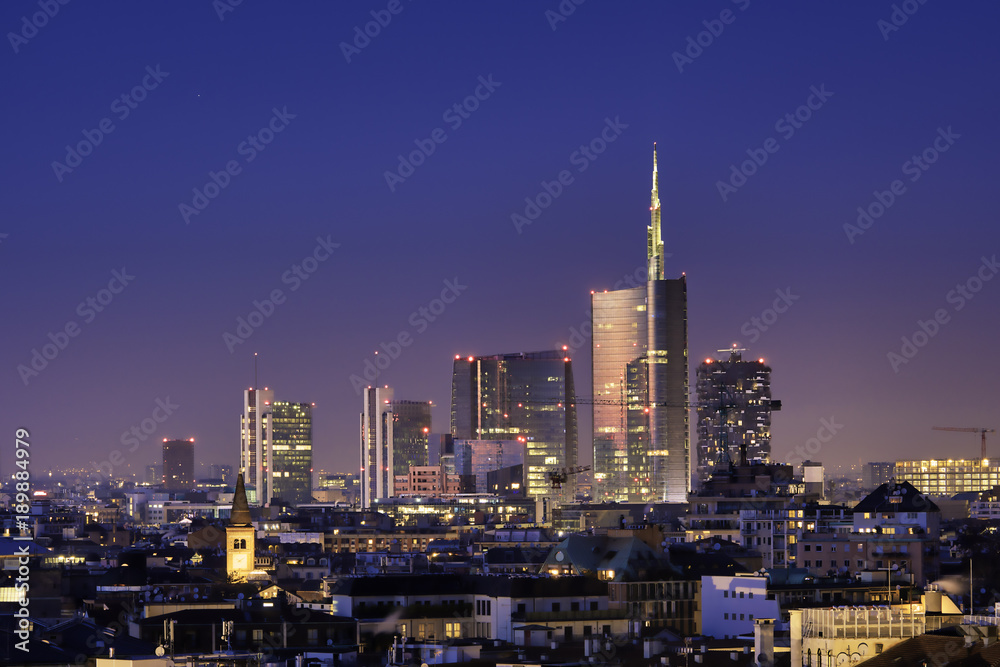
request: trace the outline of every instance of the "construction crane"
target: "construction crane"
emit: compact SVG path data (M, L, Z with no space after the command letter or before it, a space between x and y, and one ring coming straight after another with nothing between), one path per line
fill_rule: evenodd
M583 472L591 470L591 466L576 466L578 467L564 468L560 470L556 470L549 473L549 479L551 483L552 489L562 489L562 484L567 481L569 475L574 475Z
M932 427L932 430L973 433L979 433L981 436L981 458L987 458L986 437L986 433L996 433L995 429L985 428L961 427Z

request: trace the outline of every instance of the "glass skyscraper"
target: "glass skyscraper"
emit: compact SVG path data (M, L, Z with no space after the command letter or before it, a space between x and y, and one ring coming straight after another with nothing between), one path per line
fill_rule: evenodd
M594 500L685 502L690 486L690 443L688 413L688 388L686 278L664 279L665 256L661 234L655 145L650 211L652 220L647 230L647 283L635 287L592 294L592 369L594 406Z
M270 415L272 436L271 447L272 474L272 496L296 505L310 502L312 498L312 404L306 403L273 402Z
M573 500L576 478L571 474L560 492L552 490L549 474L577 466L577 421L571 359L558 351L543 352L462 357L455 357L453 375L451 421L453 437L457 440L521 440L525 444L524 467L527 495L538 498L556 496L565 501Z
M395 400L393 388L385 387L366 387L361 418L361 440L360 447L361 469L361 505L366 508L371 506L372 501L394 495L393 483L396 475L408 475L410 465L423 466L428 464L428 439L431 428L431 403L426 401Z

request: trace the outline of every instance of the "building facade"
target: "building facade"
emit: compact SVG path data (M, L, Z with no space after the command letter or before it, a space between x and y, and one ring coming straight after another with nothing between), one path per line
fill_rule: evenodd
M274 390L250 388L244 391L243 410L241 417L241 433L240 466L245 475L245 483L250 485L255 491L251 496L255 498L255 503L269 504L271 496L270 444L272 438L270 417L271 405L274 399Z
M410 466L426 466L428 461L428 438L431 428L431 403L426 401L395 400L392 387L366 387L361 418L361 507L370 507L373 500L393 497L395 477L408 475Z
M862 476L862 482L864 490L869 491L879 486L892 480L895 474L895 462L869 462L864 465Z
M763 359L743 360L742 350L732 349L725 360L707 359L697 367L697 480L699 484L709 478L718 464L738 459L745 449L747 461L770 462L771 393L770 382L771 368L765 365Z
M163 443L163 454L162 483L167 490L187 490L194 486L194 439L179 439L171 440L164 438Z
M473 440L459 439L454 442L455 467L457 474L475 477L475 493L490 493L488 478L489 473L514 466L524 466L526 445L523 436L512 440Z
M306 403L274 402L271 407L272 437L271 445L272 467L272 496L297 505L312 501L312 404Z
M986 491L1000 484L1000 458L985 458L983 459L949 459L903 460L895 462L895 478L897 482L908 482L933 497L950 496L961 493Z
M651 194L651 223L647 229L647 283L619 290L592 293L592 358L595 498L603 500L684 502L690 487L690 441L688 423L688 386L686 278L665 280L663 243L661 236L655 145L654 150L653 188Z
M477 357L456 357L454 362L452 392L452 432L457 444L458 440L521 440L525 447L524 460L527 495L536 498L557 496L570 502L575 495L574 476L570 475L561 491L553 490L549 477L550 473L577 466L577 425L572 363L569 357L556 350L532 353L507 354Z

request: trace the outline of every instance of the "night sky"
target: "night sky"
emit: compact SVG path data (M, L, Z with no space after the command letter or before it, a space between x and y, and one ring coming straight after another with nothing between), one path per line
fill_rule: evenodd
M687 273L691 364L736 342L773 366L773 393L785 406L773 419L774 458L811 457L832 465L907 457L978 455L978 435L931 432L931 426L1000 427L996 406L998 303L998 257L998 8L995 2L665 2L241 2L58 3L12 0L0 4L3 133L1 238L3 406L0 433L12 446L16 427L30 429L35 475L55 466L86 466L122 451L118 473L138 472L159 458L162 437L196 437L198 462L237 464L242 391L253 382L253 352L259 352L259 380L281 400L314 402L314 468L356 471L360 397L352 383L383 342L410 341L379 377L405 399L435 401L434 430L447 432L453 355L535 351L572 343L573 331L588 323L589 291L612 288L644 267L652 150L657 141L668 278ZM579 395L590 396L589 340L573 355ZM155 415L165 418L145 441L125 447L121 434ZM581 460L590 461L590 410L581 410ZM6 447L0 469L12 470L12 447ZM241 316L260 325L238 331Z

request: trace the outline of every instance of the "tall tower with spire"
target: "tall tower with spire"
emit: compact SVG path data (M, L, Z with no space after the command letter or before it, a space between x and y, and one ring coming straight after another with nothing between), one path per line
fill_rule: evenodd
M650 220L647 230L647 282L615 291L592 292L592 368L594 407L594 487L601 495L595 500L685 502L690 486L690 440L688 424L688 395L686 278L666 279L664 245L662 240L656 147L654 143Z
M647 260L648 280L661 280L665 279L664 270L664 249L661 232L661 208L658 193L658 178L656 144L654 141L653 148L653 165L650 213L651 220L647 230Z

